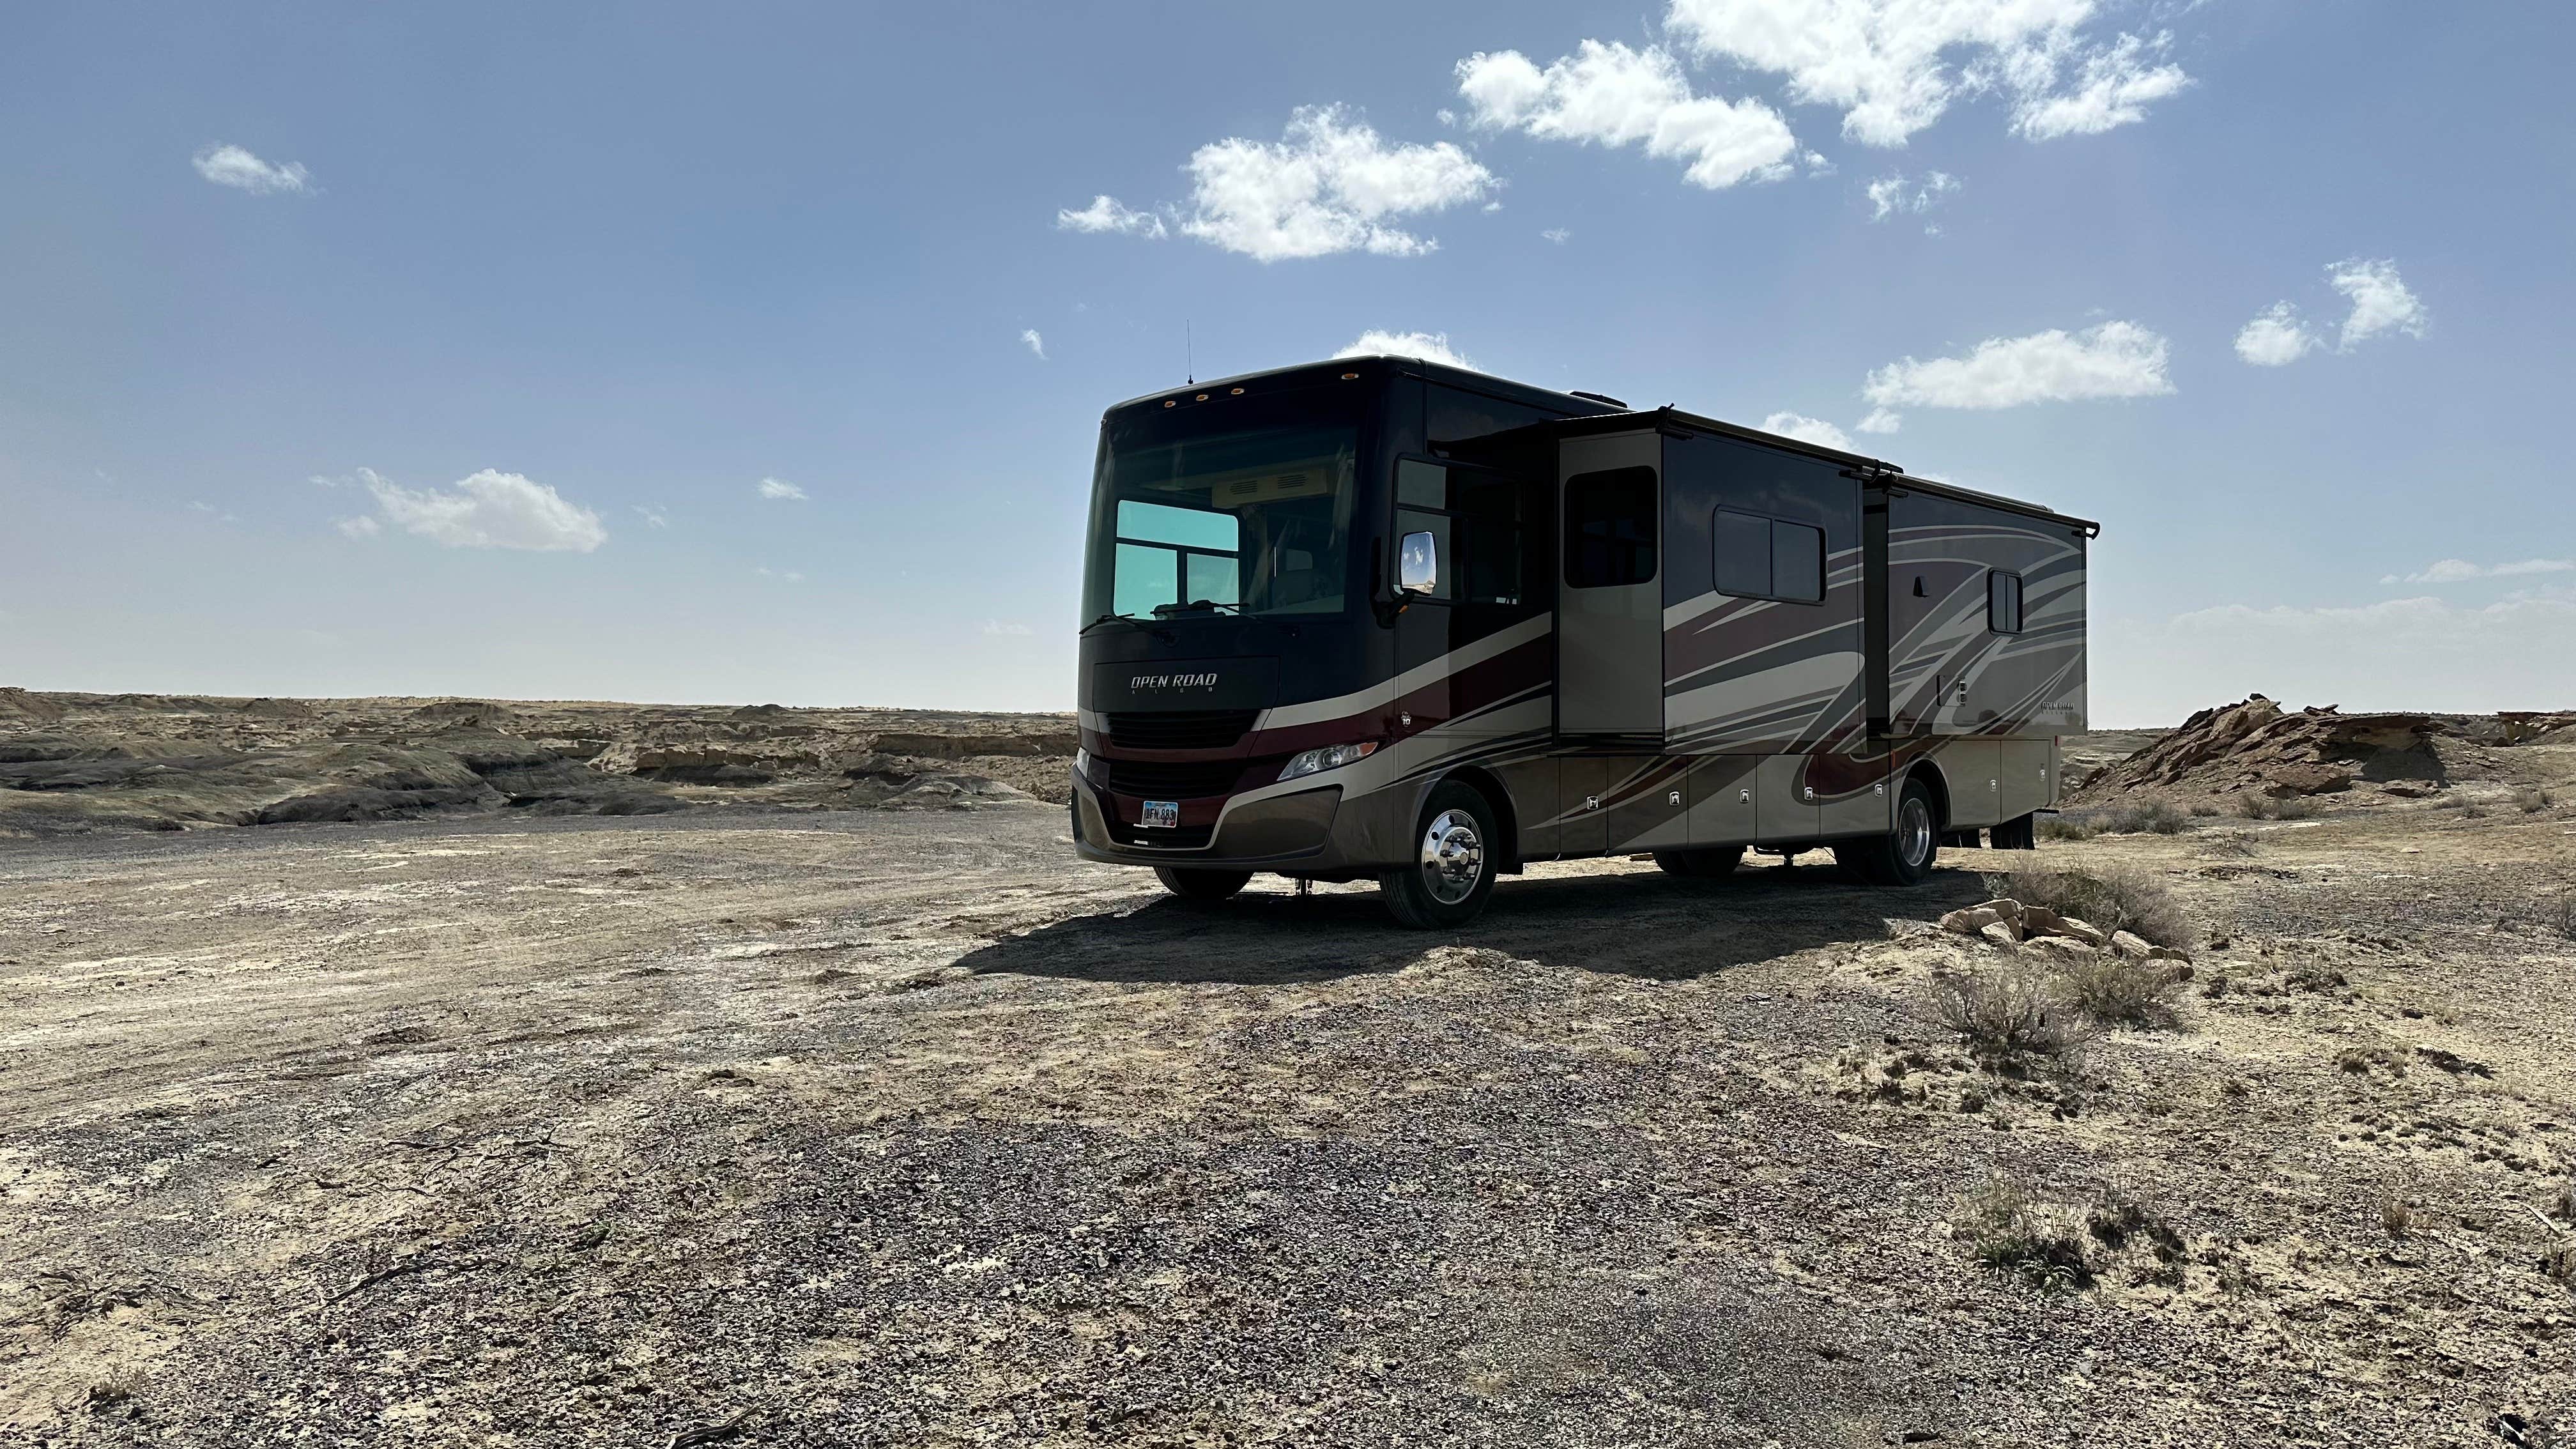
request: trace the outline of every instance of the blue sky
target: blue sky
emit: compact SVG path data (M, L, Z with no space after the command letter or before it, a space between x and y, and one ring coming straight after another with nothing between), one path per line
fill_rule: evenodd
M0 586L0 681L35 687L289 694L409 693L1069 709L1082 507L1099 410L1182 378L1187 334L1200 377L1329 356L1372 332L1423 335L1490 372L1833 436L1909 468L2094 516L2094 719L2150 724L2257 689L2297 703L2467 709L2576 706L2576 509L2558 453L2576 289L2576 119L2557 74L2576 11L2382 4L1672 0L1633 9L1474 5L788 7L53 7L12 16L0 79L0 498L13 538Z

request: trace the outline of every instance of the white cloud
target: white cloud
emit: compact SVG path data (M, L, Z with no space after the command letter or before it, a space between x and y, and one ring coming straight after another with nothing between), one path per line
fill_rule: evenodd
M805 501L808 495L801 487L791 482L772 477L764 477L758 482L756 491L759 497L766 500Z
M2383 576L2380 583L2454 583L2486 578L2514 577L2561 572L2576 571L2576 560L2535 559L2481 566L2461 559L2442 559L2413 574Z
M309 174L301 163L271 164L239 145L215 144L200 151L191 159L195 170L207 181L261 195L282 192L304 193L310 191Z
M475 473L444 489L409 490L361 467L356 478L376 500L378 516L341 520L336 526L350 538L374 536L383 524L452 547L591 552L608 538L598 514L566 500L552 488L516 474L486 469Z
M1359 250L1381 255L1414 256L1436 249L1437 243L1387 224L1389 220L1479 200L1497 183L1490 172L1454 143L1387 145L1369 125L1349 119L1338 106L1296 110L1279 143L1229 138L1200 147L1187 164L1194 183L1191 214L1180 222L1182 232L1261 261L1306 258Z
M1142 236L1151 239L1162 239L1168 234L1164 221L1154 214L1130 209L1106 194L1099 194L1088 207L1080 209L1059 209L1056 222L1058 229L1089 233L1116 233Z
M1838 427L1828 422L1787 411L1780 411L1768 415L1761 426L1764 431L1844 451L1853 451L1853 440Z
M2173 627L2183 632L2260 633L2308 637L2335 636L2364 644L2374 638L2455 640L2478 636L2502 637L2534 625L2563 628L2576 624L2576 598L2563 591L2525 591L2483 607L2461 608L2435 596L2419 596L2357 606L2255 608L2233 604L2183 613L2170 620Z
M2074 333L2054 329L2020 338L1983 340L1966 357L1919 360L1909 357L1870 373L1862 394L1881 410L1907 405L1969 409L1996 409L2037 402L2144 397L2167 394L2174 390L2165 373L2169 346L2163 337L2130 321L2111 321Z
M755 573L762 577L773 578L790 583L801 583L805 577L801 572L789 570L775 571L766 566L756 566Z
M633 505L633 510L650 526L657 529L667 528L669 520L666 510L659 506Z
M1046 360L1042 335L1034 328L1023 330L1020 334L1020 340L1039 360Z
M1865 189L1873 208L1872 222L1882 221L1894 215L1925 212L1945 196L1960 189L1961 183L1947 173L1936 170L1928 173L1920 184L1909 189L1905 175L1898 173L1868 183Z
M1563 245L1570 237L1570 230L1563 228L1553 228L1540 232L1542 238L1554 244Z
M2328 284L2351 300L2352 309L2342 326L2338 346L2344 351L2380 333L2394 330L2421 338L2429 325L2429 309L2403 284L2393 260L2367 260L2355 257L2328 267Z
M2258 314L2241 329L2234 341L2234 349L2242 360L2253 365L2272 367L2283 366L2295 361L2319 345L2316 337L2298 317L2292 304L2283 300Z
M354 539L364 539L376 536L382 531L378 521L374 516L361 515L334 520L334 528L345 536Z
M1556 60L1543 70L1518 51L1474 54L1456 66L1460 94L1469 102L1473 124L1489 129L1518 128L1532 136L1592 143L1613 148L1640 142L1650 156L1687 160L1686 180L1716 190L1747 180L1774 180L1788 175L1799 149L1786 121L1763 102L1694 95L1677 59L1659 46L1636 50L1620 43L1584 40L1575 55Z
M1856 424L1857 431L1875 434L1891 434L1900 430L1902 421L1901 415L1887 408L1881 407L1874 409Z
M1704 59L1721 59L1786 76L1792 101L1841 109L1843 134L1863 144L1896 147L1938 120L1955 98L1997 90L2013 98L2013 130L2034 140L2103 130L2142 119L2145 106L2189 84L2179 67L2152 62L2169 45L2169 37L2122 35L2106 43L2091 39L2083 29L2095 16L2097 0L1671 0L1666 27Z
M2149 56L2163 52L2170 44L2169 33L2147 38L2124 33L2111 45L2082 54L2071 89L2052 92L2045 85L2026 92L2016 106L2012 130L2034 140L2098 133L2143 120L2147 104L2169 97L2190 85L2189 77L2177 66L2150 64ZM2055 84L2053 60L2049 85Z
M1416 358L1471 369L1476 365L1452 349L1446 333L1405 332L1399 333L1369 329L1333 356L1337 358L1388 355Z
M987 619L982 626L982 633L989 637L1033 637L1035 632L1030 626L1018 623L1008 623L993 619Z

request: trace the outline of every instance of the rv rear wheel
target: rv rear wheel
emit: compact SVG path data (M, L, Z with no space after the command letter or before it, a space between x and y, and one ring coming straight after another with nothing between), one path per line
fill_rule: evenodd
M1732 847L1653 852L1654 863L1664 872L1678 877L1700 879L1722 877L1734 872L1744 856L1744 847Z
M1502 851L1492 807L1474 787L1448 780L1431 790L1413 836L1414 859L1380 875L1382 899L1399 922L1414 929L1444 929L1464 924L1481 912L1490 897Z
M1992 848L1999 850L2031 850L2036 849L2035 814L2028 814L1992 827L1988 837Z
M1836 859L1847 869L1872 884L1902 886L1916 885L1930 873L1938 851L1939 817L1930 789L1919 779L1908 779L1899 793L1891 832L1885 836L1835 844Z
M1251 876L1250 871L1156 867L1155 875L1167 891L1186 900L1213 902L1228 899L1244 888Z

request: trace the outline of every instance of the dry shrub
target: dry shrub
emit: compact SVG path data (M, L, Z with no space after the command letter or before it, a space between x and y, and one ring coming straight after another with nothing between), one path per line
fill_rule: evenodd
M2236 804L2238 813L2248 819L2263 820L2301 820L2313 817L2319 810L2313 801L2303 796L2274 797L2258 791L2251 791L2237 797Z
M2042 1203L2017 1182L2000 1177L1990 1179L1965 1201L1954 1223L1979 1265L2036 1290L2051 1292L2090 1287L2096 1275L2083 1238L2066 1212Z
M2576 1176L2572 1176L2560 1185L2551 1199L2548 1208L2549 1215L2571 1223L2576 1223Z
M2163 885L2138 870L2113 867L2089 868L2083 871L2020 867L1983 876L1988 893L2084 920L2108 933L2127 929L2151 943L2187 950L2195 940L2194 926L2187 912Z
M2094 1034L2080 1010L2065 1000L2046 974L2017 960L1982 961L1963 973L1937 973L1925 987L1918 1015L1958 1035L1975 1054L1991 1059L2060 1055L2082 1044Z
M2560 935L2576 940L2576 894L2571 894L2558 900L2548 911L2547 919Z
M2161 798L2125 803L2113 808L2103 822L2104 831L2115 834L2153 833L2168 835L2180 833L2189 827L2189 817L2170 801Z
M2380 1201L2380 1214L2383 1228L2391 1237L2402 1237L2416 1225L2416 1216L2411 1206L2394 1194L2384 1194Z
M2219 807L2212 801L2197 801L2190 806L2188 813L2195 818L2205 818L2214 817L2220 814Z
M2548 790L2534 786L2525 786L2516 790L2513 798L2516 805L2523 813L2537 813L2550 807L2554 803Z
M2037 835L2043 839L2077 841L2089 840L2101 833L2101 827L2088 816L2060 814L2042 818L2037 824Z
M2472 802L2463 806L2460 812L2465 819L2482 819L2487 818L2490 812L2481 804Z
M2249 858L2259 854L2260 846L2250 835L2240 832L2232 832L2211 837L2202 848L2209 855L2236 858Z
M2068 997L2096 1022L2147 1025L2169 1024L2173 1019L2173 1001L2180 984L2170 962L2129 959L2101 951L2088 959L2079 959L2061 966L2060 972Z

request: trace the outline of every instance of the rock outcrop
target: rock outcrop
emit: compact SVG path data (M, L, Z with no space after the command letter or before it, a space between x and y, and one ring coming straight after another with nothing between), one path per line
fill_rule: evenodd
M2077 793L2079 803L2105 803L2131 793L2228 795L2254 793L2275 797L2314 795L2348 790L2357 779L2442 782L2445 771L2430 742L2443 726L2430 714L2341 714L2332 705L2290 712L2257 693L2239 703L2201 711L2145 749L2091 779Z

